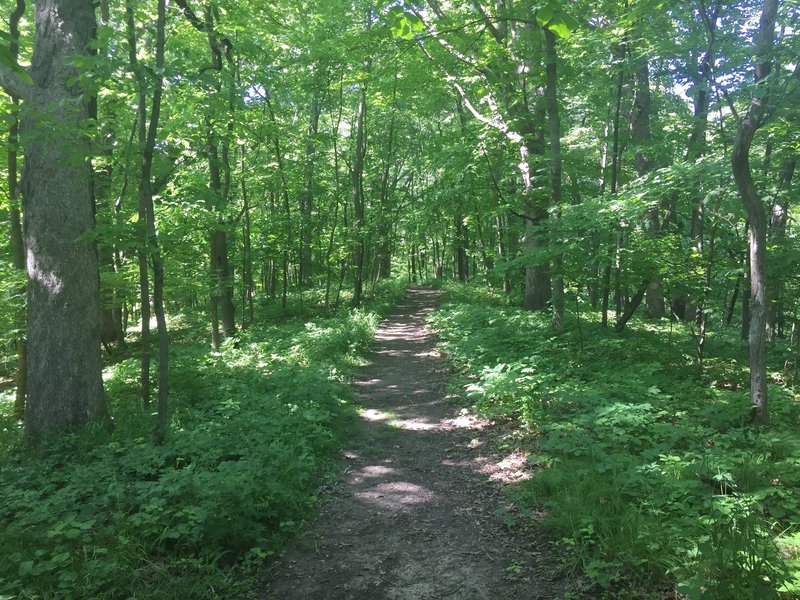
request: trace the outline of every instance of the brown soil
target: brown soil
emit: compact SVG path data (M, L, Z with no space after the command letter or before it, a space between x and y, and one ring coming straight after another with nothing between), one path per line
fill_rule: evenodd
M354 386L363 409L360 430L341 457L341 478L323 500L320 515L282 559L271 566L262 600L432 600L437 599L470 600L552 599L562 597L568 586L554 577L557 568L545 542L532 533L505 527L502 515L508 504L501 492L502 485L530 476L523 455L498 453L494 428L457 404L459 398L447 398L444 391L446 374L431 335L425 328L425 315L435 307L439 295L431 289L412 289L406 299L378 329L372 363L360 371Z

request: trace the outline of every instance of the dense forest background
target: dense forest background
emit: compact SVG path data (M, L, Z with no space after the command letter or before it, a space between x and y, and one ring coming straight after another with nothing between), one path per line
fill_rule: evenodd
M344 385L369 345L376 321L412 282L447 282L446 305L432 318L464 386L481 411L516 422L520 443L549 468L519 493L519 506L549 506L550 525L594 590L679 590L690 597L789 597L796 592L800 477L796 385L800 371L796 163L800 140L800 80L797 1L754 0L398 2L343 1L109 0L5 0L0 69L3 152L0 334L3 561L0 594L22 597L117 597L134 589L155 599L176 580L195 582L185 597L227 597L300 527L352 412Z

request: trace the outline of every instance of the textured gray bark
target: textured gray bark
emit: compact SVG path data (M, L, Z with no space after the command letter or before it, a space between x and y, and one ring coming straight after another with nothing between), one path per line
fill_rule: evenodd
M108 419L101 377L99 278L96 247L79 239L93 229L95 221L90 186L89 144L81 128L88 115L85 92L77 82L77 70L68 64L73 56L88 55L91 36L96 25L92 0L41 0L36 3L36 44L31 70L34 84L26 95L26 116L22 122L22 136L26 140L23 185L24 236L27 253L28 289L28 382L26 410L26 432L35 439L50 430L76 428L93 421Z

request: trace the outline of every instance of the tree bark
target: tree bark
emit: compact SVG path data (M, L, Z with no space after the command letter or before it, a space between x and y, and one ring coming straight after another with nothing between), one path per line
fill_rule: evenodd
M149 337L149 280L148 265L153 264L153 302L157 323L159 355L159 380L157 418L154 434L156 443L164 443L167 431L167 414L169 383L169 345L163 298L164 282L164 268L155 225L154 196L152 170L163 90L163 71L164 61L166 0L158 0L156 32L156 53L155 78L149 122L147 118L147 81L137 56L137 44L132 0L127 0L126 11L128 20L131 67L137 79L138 91L139 136L142 158L138 192L138 207L143 233L142 248L139 253L140 277L142 308L142 399L144 406L149 406L149 364L150 360Z
M27 435L36 439L52 430L77 428L92 422L109 420L101 378L99 270L96 244L80 240L95 226L91 189L90 147L84 132L84 125L89 113L86 91L81 87L74 56L89 56L92 37L96 27L94 7L92 0L40 0L35 11L36 44L30 73L34 82L25 95L27 110L21 126L21 136L27 140L22 185L25 245L27 253L28 289L28 382L25 420Z
M9 128L7 156L7 182L9 193L10 217L10 234L12 261L14 268L21 272L25 272L26 266L19 198L18 163L19 123L19 110L20 98L11 94L12 105L11 110L11 124ZM27 375L27 342L20 334L15 341L17 356L17 363L15 380L16 386L13 413L16 420L24 419ZM10 53L15 62L18 58L19 42L19 23L25 11L25 0L17 0L15 8L10 17ZM26 314L23 306L15 316L16 330L21 331L25 328ZM21 295L25 293L24 286L20 291Z
M366 146L366 134L365 130L366 114L366 87L362 84L356 119L356 136L351 173L351 189L353 204L354 262L354 290L352 303L354 307L359 307L362 301L364 268L365 260L365 211L363 191L363 174Z
M313 270L312 255L312 221L314 190L314 179L316 144L316 136L318 132L320 109L317 88L312 93L309 125L306 146L306 154L304 176L304 187L300 205L301 227L300 282L302 287L311 287Z
M231 169L229 153L230 138L233 132L232 114L235 107L234 94L228 93L228 111L226 122L226 135L220 144L211 114L206 114L206 151L209 169L209 184L214 197L212 207L217 214L217 222L210 232L210 268L213 282L210 294L212 337L212 348L219 349L219 316L222 322L222 332L226 338L234 337L236 331L233 280L228 256L227 225L223 212L227 207L231 184ZM206 35L212 69L222 75L225 61L228 65L233 76L234 65L232 53L233 45L229 38L218 34L220 11L214 6L204 5L202 20L184 0L175 1L193 28ZM218 95L222 92L222 83L216 82L213 87L213 92Z
M752 419L754 424L766 424L769 419L766 365L766 314L768 302L766 263L766 241L767 223L766 214L753 178L749 158L749 153L755 134L769 116L766 99L768 91L765 79L770 74L772 66L769 56L774 44L778 0L764 0L755 43L756 49L755 82L760 91L755 91L745 114L739 119L731 157L734 179L749 221L750 291L750 320L749 335L750 361L750 399L753 410Z
M557 55L555 34L548 29L544 29L544 59L546 74L545 101L548 115L551 159L550 164L551 169L550 178L550 199L552 207L559 207L561 200L562 181L561 130L557 91ZM556 249L553 253L553 272L552 289L553 311L553 327L555 331L561 333L566 329L565 314L565 298L562 260L560 250Z
M638 177L644 177L652 168L652 161L648 152L651 141L650 117L652 104L651 99L648 61L646 57L640 60L635 73L635 95L631 126L631 138L636 147L634 162ZM646 315L651 318L663 318L665 313L663 291L660 276L652 277L646 289ZM659 209L657 205L647 212L647 219L651 235L656 236L660 230L659 221Z
M796 156L793 154L783 161L779 177L778 199L773 203L769 227L769 240L771 245L780 246L785 242L789 213L789 201L792 196L792 181L796 167ZM767 316L767 332L769 342L779 333L785 285L784 277L777 273L772 273L770 286L772 296Z
M612 195L616 193L619 181L620 159L620 131L621 109L624 84L624 69L620 66L617 74L612 133L612 146L611 181L610 190ZM601 322L603 327L608 327L608 317L612 284L612 264L618 263L617 246L615 242L619 237L610 231L609 249L607 256L607 263L603 270L603 285ZM615 52L621 66L626 51L624 46ZM616 316L619 317L619 309Z

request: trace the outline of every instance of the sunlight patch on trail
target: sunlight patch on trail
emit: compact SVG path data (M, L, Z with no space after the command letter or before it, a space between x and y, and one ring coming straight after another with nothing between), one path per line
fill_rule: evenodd
M408 509L416 505L429 503L438 499L437 495L427 488L405 481L382 483L363 491L356 492L354 496L364 502L385 509L396 511Z

